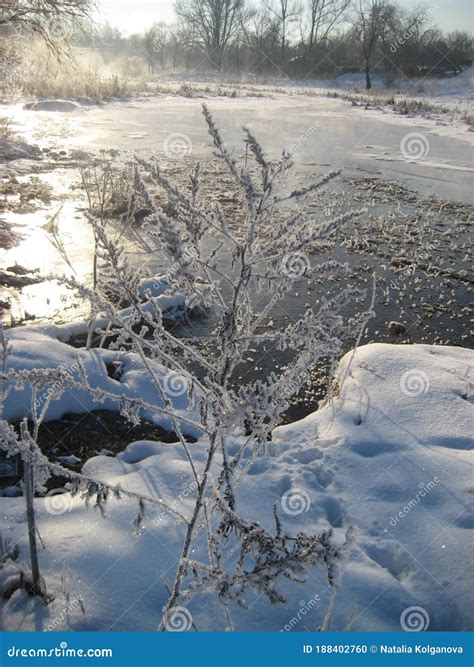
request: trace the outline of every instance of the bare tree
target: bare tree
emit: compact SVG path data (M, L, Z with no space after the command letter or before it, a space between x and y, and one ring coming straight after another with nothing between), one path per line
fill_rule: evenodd
M297 4L291 0L278 0L278 2L269 4L268 6L270 10L278 20L280 25L281 53L281 63L284 68L287 61L287 53L288 41L287 36L289 25L297 19L301 12L301 11Z
M449 61L458 72L462 71L463 67L468 66L472 63L473 51L473 37L466 31L457 31L447 34L447 40L448 54Z
M372 87L370 75L371 72L372 60L381 36L382 27L384 23L384 19L388 6L386 0L358 0L355 12L354 23L354 30L356 38L361 47L364 63L364 69L367 91Z
M236 34L240 27L245 16L245 0L177 0L175 7L176 14L183 23L193 30L198 43L205 48L207 56L215 69L221 70L225 51L231 40Z
M179 62L183 62L186 70L189 70L193 62L193 55L199 48L198 40L195 27L187 24L177 24L172 30L170 38L171 59L174 70Z
M145 32L143 39L143 52L146 64L147 64L149 74L154 74L155 69L158 59L159 47L158 34L155 26L152 26L149 30Z
M309 20L307 46L311 52L318 43L324 43L338 21L349 6L352 0L308 0L308 10Z
M64 46L68 41L68 37L74 29L80 28L82 23L90 14L95 5L95 0L2 0L0 7L0 26L6 26L16 31L30 33L37 35L44 39L48 45L57 52L62 51ZM60 26L66 26L70 28L62 30Z
M383 67L384 71L385 85L390 86L392 85L400 68L397 57L397 43L403 41L402 34L409 35L416 22L415 16L422 16L424 10L416 11L409 13L394 3L386 6L386 10L381 18L380 33L380 49L383 60ZM412 18L414 22L412 25Z
M155 36L156 59L161 68L164 69L166 65L166 61L167 57L169 44L170 44L171 30L170 26L163 22L158 22L153 25Z
M253 55L254 63L252 71L259 73L273 69L274 65L278 58L279 44L279 27L277 19L270 11L266 3L262 2L260 7L251 11L249 15L249 21L242 23L242 32L248 47Z

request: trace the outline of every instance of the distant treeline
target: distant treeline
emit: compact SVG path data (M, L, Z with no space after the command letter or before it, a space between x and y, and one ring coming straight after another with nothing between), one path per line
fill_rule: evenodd
M332 78L343 73L364 71L367 88L371 88L371 74L383 74L387 86L399 77L438 76L457 73L472 63L472 37L468 32L458 31L446 33L433 23L437 5L407 9L390 0L262 0L258 3L250 0L177 0L175 4L176 21L174 25L155 23L142 33L126 37L110 25L100 26L83 22L83 31L73 32L76 46L97 49L107 63L122 59L127 74L145 70L152 75L162 71L216 71L230 74L298 78ZM91 0L78 0L87 6ZM65 0L51 0L61 5Z
M125 37L108 25L82 36L83 45L99 48L107 60L125 54L143 59L151 73L167 69L205 71L214 70L229 73L296 77L333 77L346 72L365 71L367 87L371 85L370 74L375 72L384 74L387 85L400 76L440 75L459 72L472 61L472 36L467 32L458 31L445 34L433 21L436 5L408 10L395 3L384 0L265 0L258 6L245 0L178 0L175 5L177 20L175 25L153 24L144 34Z

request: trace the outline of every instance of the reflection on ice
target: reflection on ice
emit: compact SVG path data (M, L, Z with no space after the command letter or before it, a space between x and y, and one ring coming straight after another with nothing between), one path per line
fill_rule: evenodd
M78 192L74 192L74 201L66 200L78 180L77 172L69 170L41 174L39 178L52 188L55 197L46 207L43 202L40 209L30 202L32 211L26 212L13 200L9 201L12 210L7 210L2 216L11 231L20 235L20 242L13 248L0 250L0 264L3 269L18 266L23 267L29 272L37 271L42 275L73 275L78 279L86 283L90 282L92 271L93 236L86 219L81 210L81 203ZM25 287L19 292L9 291L7 296L11 303L11 317L14 322L29 316L42 319L57 318L61 320L68 317L68 310L74 308L70 317L77 317L81 312L72 294L67 290L53 281L46 282Z

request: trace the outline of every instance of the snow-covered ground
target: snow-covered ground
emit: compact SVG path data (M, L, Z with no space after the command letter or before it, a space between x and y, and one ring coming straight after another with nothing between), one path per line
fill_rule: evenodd
M263 83L256 77L249 77L244 74L242 77L217 75L216 73L184 72L173 77L175 81L185 81L196 84L201 83L232 86L251 86L251 90L264 89L269 86L292 87L305 87L319 89L365 90L365 76L364 72L354 73L345 73L333 78L321 78L307 77L303 79L293 79L289 77L281 77L269 78ZM453 96L471 99L474 93L474 67L467 67L460 74L441 77L427 75L415 78L399 77L395 79L391 87L387 89L383 74L373 73L371 77L372 87L379 90L384 89L394 92L398 91L413 94L428 94L434 96Z
M288 532L333 530L339 544L350 538L348 551L340 566L338 589L334 601L323 570L309 570L304 585L280 583L288 603L275 606L260 598L248 597L248 609L231 608L237 630L315 630L330 616L330 630L399 630L412 607L421 608L414 616L432 630L473 629L471 573L473 483L471 447L473 353L462 348L372 344L342 359L332 401L302 421L276 429L265 453L254 462L235 490L242 514L273 531L275 502ZM60 488L56 494L36 499L42 543L40 560L49 591L56 599L48 606L17 591L0 612L0 626L7 630L155 630L175 572L184 529L173 513L149 502L140 535L134 535L132 523L137 514L137 500L109 500L105 517ZM472 198L471 155L473 136L465 126L418 117L395 116L381 108L368 109L322 95L282 94L275 90L263 98L213 98L212 105L233 145L239 145L242 124L251 124L273 154L294 146L296 161L305 173L335 167L410 182L425 193L469 202ZM12 110L22 143L7 144L15 158L27 157L32 139L71 147L90 146L161 154L171 138L185 139L186 157L199 158L210 150L200 116L201 100L169 96L115 103L106 108L75 109L64 119L57 112ZM120 410L121 398L144 398L157 408L141 414L165 429L172 428L160 394L137 355L102 349L87 350L71 346L71 335L85 334L87 323L62 326L24 327L8 331L11 347L8 364L16 369L62 368L72 382L83 368L91 384L108 394L105 404L89 393L68 388L49 408L48 420L97 409ZM196 487L181 445L142 441L132 443L119 456L99 455L86 462L83 472L90 477L159 500L189 516ZM182 379L155 363L148 362L182 418L183 430L199 439L192 446L197 466L203 465L207 442L190 423L197 418ZM2 538L20 546L19 560L0 569L0 583L5 584L28 555L24 499L5 497L0 498ZM400 90L458 103L472 99L472 74L467 71L454 79L424 81L425 90ZM222 610L210 594L185 603L197 630L224 630ZM30 414L31 394L14 388L5 401L3 417L13 421ZM163 293L160 285L155 297L170 314L183 306L183 294ZM303 82L306 87L352 90L360 84L349 76L333 82ZM425 146L423 155L413 158L401 149L414 130ZM206 540L196 540L195 557L205 558ZM231 454L239 448L242 436L235 432L228 447ZM144 299L157 280L142 285ZM32 254L49 261L38 244ZM49 397L44 392L37 397L43 404Z
M48 421L62 418L66 413L80 414L98 409L119 411L121 398L144 399L152 406L164 407L162 398L143 362L135 355L96 347L89 351L84 348L74 347L72 340L79 336L87 336L89 326L88 322L77 322L64 325L52 325L32 327L18 327L8 332L9 350L5 370L63 369L66 374L64 391L59 399L51 402L45 416ZM144 313L158 307L163 313L164 318L180 317L185 312L185 298L182 292L173 292L167 282L158 276L142 280L139 291L144 300L140 310ZM2 417L13 424L32 413L32 389L9 386L4 399ZM175 410L184 417L195 417L185 393L167 391ZM77 391L67 388L67 382L82 382L84 371L91 387L107 392L111 396L102 402L86 391ZM159 411L155 412L151 408L141 412L141 416L167 430L173 430L172 421ZM147 360L149 365L164 384L165 388L178 380L174 375L152 360ZM41 403L37 408L42 409L50 394L61 388L61 380L50 389L39 392L36 401ZM109 321L104 316L94 319L94 331L104 331ZM119 311L122 317L129 317L133 311L131 307ZM183 422L183 431L192 435L200 435L188 426Z
M407 77L396 79L391 87L387 88L384 78L381 74L372 74L371 79L373 89L377 91L384 91L388 93L403 93L414 96L426 96L434 98L456 98L468 100L474 99L474 68L470 67L459 74L454 76L440 77L429 76L411 79ZM364 73L341 74L333 79L305 79L301 81L291 82L291 85L299 85L313 88L330 89L334 88L344 90L365 92L365 77ZM288 79L278 79L274 82L283 86L290 84Z
M471 575L473 482L471 446L473 353L462 348L418 345L402 347L373 343L345 356L340 365L333 400L303 421L275 429L266 453L257 459L235 490L242 515L270 529L274 526L272 504L277 502L285 530L314 533L333 528L337 542L343 543L349 530L350 547L340 566L339 583L330 622L331 630L400 630L400 623L419 620L432 630L464 630L473 628ZM105 518L65 492L55 504L49 499L37 499L38 525L44 545L40 558L50 593L57 597L49 607L17 591L3 607L1 626L8 630L155 630L177 563L184 528L165 510L148 506L140 535L133 535L132 524L137 512L136 502L109 500ZM194 483L185 454L180 445L138 441L117 457L97 456L86 463L84 471L88 476L163 500L186 514L191 511ZM266 600L248 597L248 609L230 608L238 630L315 630L321 623L332 601L323 569L308 571L305 585L284 583L281 587L289 601L284 605L270 605ZM0 499L2 534L20 544L20 561L27 559L27 539L23 498ZM198 630L224 630L222 611L210 593L185 605ZM18 368L22 354L29 355L29 366L44 364L39 337L35 349L31 349L37 331L13 335L13 354ZM56 363L68 367L77 351L58 341L50 348ZM127 369L121 380L122 388L142 391L139 367ZM203 466L207 439L202 438L192 445L197 464ZM10 562L0 572L3 581L15 572L16 565ZM97 381L108 381L105 368L99 363ZM229 447L231 453L239 446L240 436L235 434ZM88 353L92 364L99 360L98 351ZM197 540L195 558L205 545ZM70 397L62 396L69 410Z

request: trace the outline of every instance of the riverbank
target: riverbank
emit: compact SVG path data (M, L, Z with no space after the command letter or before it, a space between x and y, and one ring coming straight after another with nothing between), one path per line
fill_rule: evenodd
M472 459L469 434L473 400L470 372L474 363L473 353L456 347L368 345L346 355L339 365L331 398L324 407L300 422L276 429L265 453L255 458L234 492L243 515L269 529L274 525L272 503L277 503L284 528L290 532L332 530L338 544L345 541L349 530L349 548L338 569L338 583L330 619L330 630L400 630L400 617L408 607L421 607L429 630L470 630L474 624L468 580L471 555L472 501ZM139 536L131 537L137 504L127 499L110 499L104 516L85 506L83 500L61 490L53 503L50 497L36 500L39 529L44 547L39 554L49 591L56 599L48 607L18 590L4 605L2 628L6 630L154 630L159 622L160 610L167 597L166 572L176 566L183 529L167 511L148 504ZM182 445L153 441L132 442L123 453L106 452L87 461L83 469L86 475L137 493L154 494L186 514L192 508L193 478ZM304 586L289 582L281 585L288 603L273 605L249 594L247 610L232 604L230 608L237 630L316 630L324 620L333 596L322 570L311 568ZM19 556L0 570L3 585L28 555L23 498L1 498L3 539L19 546ZM197 630L225 630L219 605L209 594L205 603L190 600L186 608ZM202 436L191 446L198 469L203 467L207 441ZM229 453L236 452L241 442L240 435L229 436ZM30 364L38 366L39 347L29 355ZM197 541L195 556L198 560L205 543ZM127 386L127 370L120 385Z

